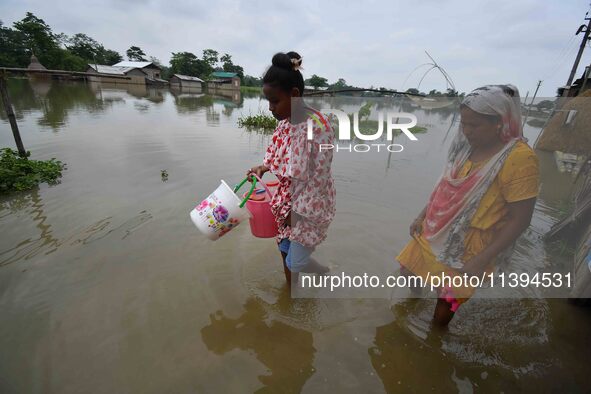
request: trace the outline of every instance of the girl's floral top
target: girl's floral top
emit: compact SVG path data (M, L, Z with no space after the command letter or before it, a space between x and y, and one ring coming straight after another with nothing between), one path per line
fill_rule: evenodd
M307 122L292 124L287 120L280 121L272 136L272 140L266 151L263 163L279 179L279 185L271 201L272 211L279 227L278 241L287 238L312 248L321 243L326 237L327 229L335 214L335 190L331 170L333 151L329 146L334 144L334 132L327 118L316 112L311 115L313 138L309 140ZM286 225L286 219L292 211L291 226Z

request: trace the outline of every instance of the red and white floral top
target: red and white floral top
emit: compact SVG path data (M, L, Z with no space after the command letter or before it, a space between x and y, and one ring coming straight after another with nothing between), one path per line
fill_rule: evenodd
M287 120L280 121L272 136L272 141L267 149L263 163L279 179L279 185L271 201L272 211L279 227L278 241L287 238L308 247L313 247L321 243L326 237L326 233L335 213L335 190L331 170L333 150L325 146L320 150L321 144L334 144L334 132L327 118L316 112L313 116L313 140L307 140L307 121L293 125ZM293 211L290 228L285 222L291 210Z

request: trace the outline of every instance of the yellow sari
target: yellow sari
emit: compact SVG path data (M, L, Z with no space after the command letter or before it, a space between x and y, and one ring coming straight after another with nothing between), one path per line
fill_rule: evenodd
M471 220L469 229L464 240L465 252L462 259L465 263L479 253L491 243L494 237L504 227L507 210L507 204L536 197L539 189L539 169L537 155L526 143L519 141L515 145L489 188L483 196L474 215ZM411 240L404 248L396 258L403 267L426 280L428 276L432 277L445 273L452 276L459 273L436 259L427 239L420 235ZM485 163L473 163L468 159L461 168L458 177L464 177ZM467 288L457 291L459 303L463 302L473 294L474 288ZM489 264L489 273L494 268L494 264Z

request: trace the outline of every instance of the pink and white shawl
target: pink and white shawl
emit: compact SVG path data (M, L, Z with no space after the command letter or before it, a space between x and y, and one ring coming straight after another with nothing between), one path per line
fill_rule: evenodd
M472 218L475 213L482 198L499 172L516 142L523 139L521 123L520 97L517 88L512 85L488 85L476 89L466 96L462 104L480 114L501 116L502 124L500 138L506 145L479 169L472 171L465 177L458 176L460 170L470 155L471 147L460 126L449 150L447 162L442 175L430 197L424 223L423 235L428 241L438 260L453 268L463 268L464 240Z

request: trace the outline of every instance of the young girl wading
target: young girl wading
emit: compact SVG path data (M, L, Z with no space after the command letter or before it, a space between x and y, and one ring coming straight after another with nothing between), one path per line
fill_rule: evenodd
M260 177L267 171L271 172L279 179L279 185L271 201L272 211L279 228L277 240L281 254L287 284L297 283L299 272L323 273L329 270L310 257L315 248L326 238L326 234L335 212L335 189L331 172L332 150L319 151L320 144L333 144L334 134L328 119L317 111L305 105L302 96L304 89L304 81L300 70L303 59L295 52L276 54L263 79L263 92L269 103L269 109L275 118L279 121L265 155L263 165L252 167L247 175L256 174ZM312 121L313 139L308 139L308 120Z

